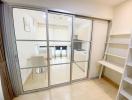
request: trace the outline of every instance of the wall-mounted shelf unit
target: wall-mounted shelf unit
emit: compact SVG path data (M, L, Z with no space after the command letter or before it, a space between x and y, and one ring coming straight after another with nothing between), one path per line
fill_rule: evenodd
M122 96L126 97L128 100L131 100L131 95L125 91L123 90L120 91L120 92Z
M126 100L132 100L132 84L130 84L128 80L127 82L123 80L122 79L121 88L119 90L118 97L117 95L117 100L121 100L120 98L122 97L127 98L122 100Z
M124 71L125 62L127 61L129 48L130 46L131 34L125 33L127 34L110 34L107 42L106 43L106 49L105 51L103 60L98 61L99 64L101 64L101 69L100 73L99 78L101 78L104 67L108 68L115 71L116 72L120 73L122 75ZM130 65L130 64L132 65L131 63L127 63Z
M102 64L99 78L101 78L102 72L103 72L103 68L106 67L110 69L115 71L116 72L121 73L122 77L120 84L120 86L117 97L116 99L119 100L132 100L132 38L131 34L111 34L109 37L106 47L106 49L103 60L102 61L98 61L99 64L100 62L101 66ZM112 46L113 45L115 46Z
M108 68L118 72L122 74L124 70L124 69L119 66L112 64L106 61L105 61L101 60L103 61L99 61L97 62L103 65Z
M131 33L123 33L125 34L122 33L120 34L110 34L110 36L122 36L131 35Z
M112 42L108 42L105 44L109 44L118 45L129 45L126 43L118 43L114 42L116 43Z
M126 62L125 68L122 78L120 85L119 92L118 90L117 100L120 100L121 96L122 97L126 98L126 100L132 100L132 49L130 48L129 47L128 58ZM132 43L130 43L131 44L132 46Z
M125 76L124 81L125 81L131 84L132 84L132 78L126 77Z
M121 56L109 53L105 53L105 55L110 56L111 56L121 59L126 59L126 57Z
M132 62L127 62L127 65L132 67Z

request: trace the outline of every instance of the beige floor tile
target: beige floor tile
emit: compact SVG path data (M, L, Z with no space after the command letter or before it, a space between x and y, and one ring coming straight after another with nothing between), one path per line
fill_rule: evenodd
M61 87L54 88L44 91L28 94L22 95L14 99L15 100L115 100L115 99L117 92L118 89L116 88L108 82L102 79L101 80L97 79L94 80L84 81L73 83L73 84Z

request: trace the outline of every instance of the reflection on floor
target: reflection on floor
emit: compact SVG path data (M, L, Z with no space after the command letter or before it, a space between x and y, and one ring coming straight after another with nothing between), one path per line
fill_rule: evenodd
M69 82L70 80L70 64L63 64L59 65L51 65L50 68L50 79L51 81L50 80L51 85L59 84L60 83ZM33 75L31 74L26 81L23 86L23 87L25 91L28 90L36 89L46 87L48 86L48 73L47 71L44 73L34 73ZM73 74L72 73L73 80L82 78L86 77L86 71L82 70L77 64L73 63L73 68L72 66ZM59 57L57 61L57 59L53 60L52 59L52 63L56 63L55 64L59 61L69 61L66 59L60 59Z
M111 84L103 79L94 79L96 80L85 81L77 82L70 85L65 86L61 87L55 88L48 90L40 92L39 92L28 94L23 95L16 98L13 100L115 100L115 99L118 89L116 88Z

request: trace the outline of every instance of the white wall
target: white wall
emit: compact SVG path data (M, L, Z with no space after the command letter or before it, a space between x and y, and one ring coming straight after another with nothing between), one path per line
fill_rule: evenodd
M129 1L125 2L118 6L114 9L114 13L112 23L112 28L111 33L118 33L116 34L121 33L131 33L132 31L132 0L127 0Z
M123 34L128 33L132 33L132 0L129 0L127 1L116 7L115 6L114 13L112 22L112 26L111 33L114 34L118 34L125 33ZM108 69L106 69L104 75L105 73L105 77L106 76L118 84L120 83L121 76L122 75L118 73Z
M98 77L99 73L100 66L98 65L101 65L97 62L102 59L104 54L105 45L107 33L108 22L106 21L94 20L93 27L93 39L92 44L91 59L89 73L89 78L93 78Z

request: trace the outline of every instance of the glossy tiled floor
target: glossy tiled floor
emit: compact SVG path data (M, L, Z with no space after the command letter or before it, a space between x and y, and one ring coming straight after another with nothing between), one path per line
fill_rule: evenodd
M65 86L61 87L53 88L49 90L39 92L28 94L22 95L14 99L15 100L115 100L115 99L117 92L117 88L116 88L108 82L102 79L98 80L100 79L94 79L96 80L85 81L77 82L70 85Z

